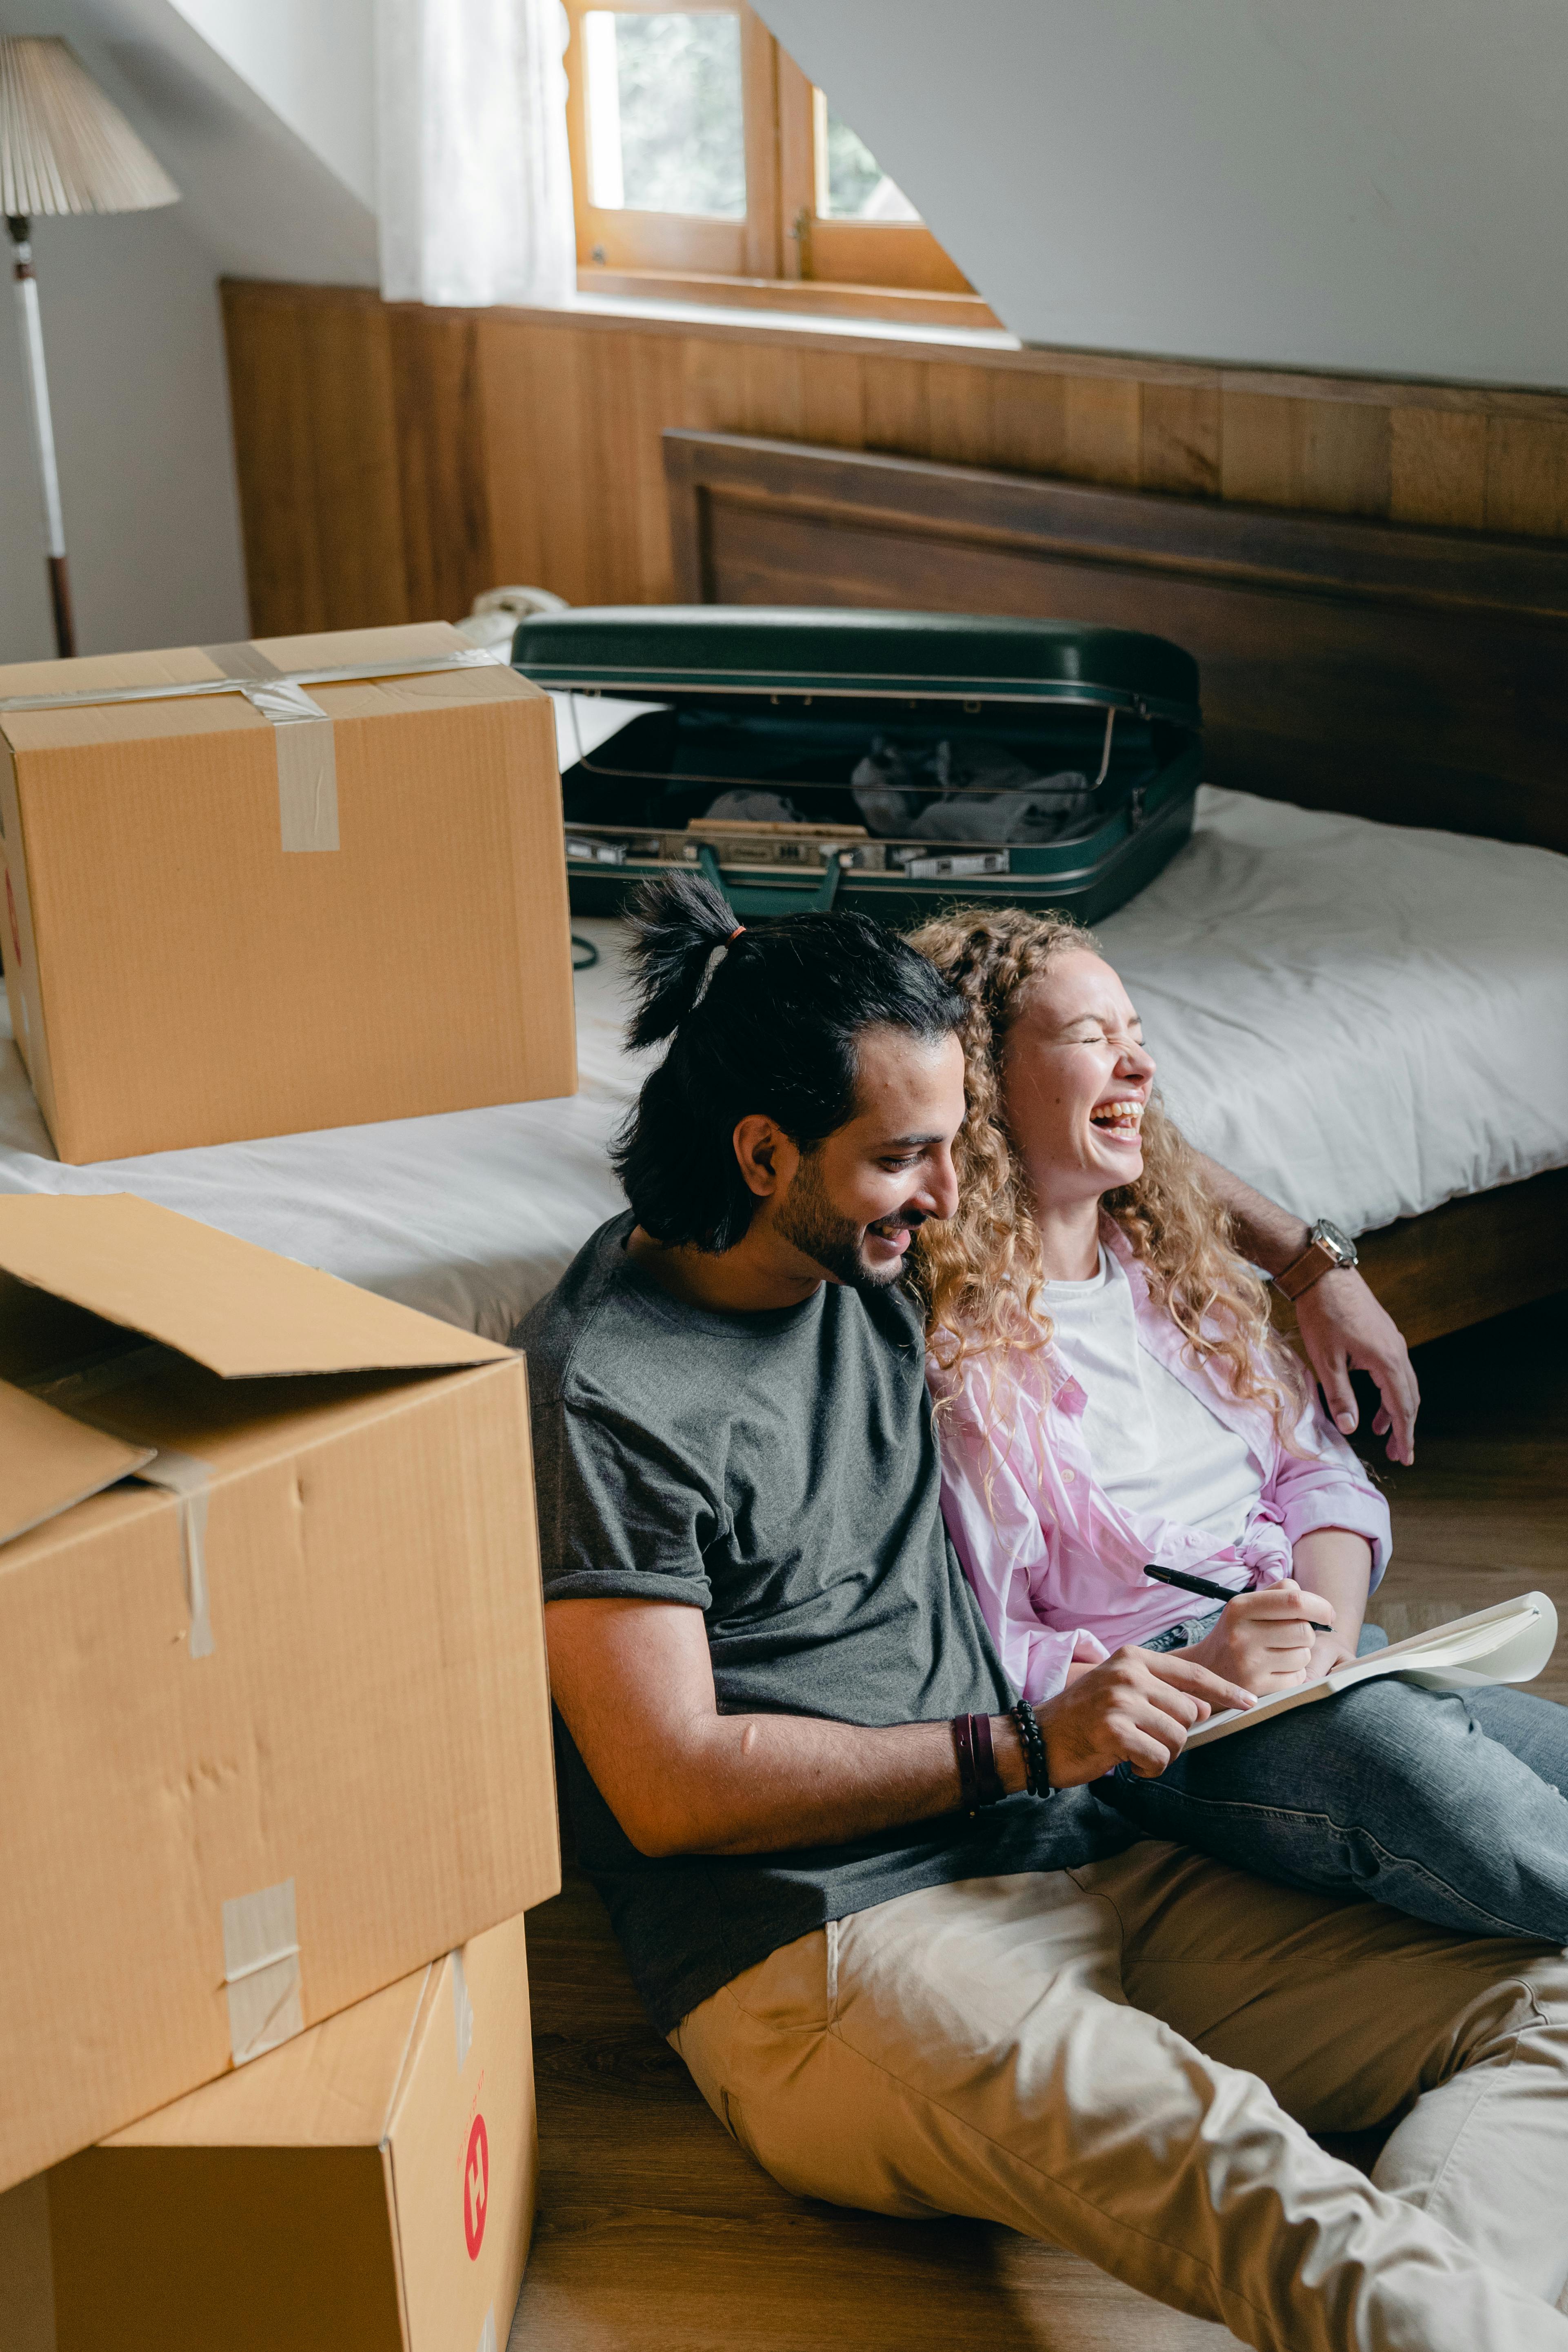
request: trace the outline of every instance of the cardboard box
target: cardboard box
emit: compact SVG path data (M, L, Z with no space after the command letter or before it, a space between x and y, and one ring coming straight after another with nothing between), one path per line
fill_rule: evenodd
M536 2182L536 2133L523 1928L515 1919L310 2032L239 2074L211 2084L0 2199L0 2341L11 2352L504 2352L531 2231Z
M17 1041L60 1158L76 1162L573 1093L576 1079L563 822L551 703L540 690L440 624L0 667L0 937ZM445 660L461 667L287 687L286 674ZM228 676L251 690L179 692ZM69 698L47 708L15 707L37 697ZM153 698L92 699L140 688Z
M130 1196L0 1196L0 1400L11 1437L43 1418L47 1444L0 1441L0 1528L31 1527L0 1547L0 2188L44 2168L366 1996L556 1891L559 1865L524 1364L509 1350Z

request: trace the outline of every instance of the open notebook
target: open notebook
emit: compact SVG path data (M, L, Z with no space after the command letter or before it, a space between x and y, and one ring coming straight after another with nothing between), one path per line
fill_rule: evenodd
M1543 1593L1533 1591L1411 1637L1349 1663L1322 1678L1259 1700L1254 1708L1220 1713L1193 1731L1184 1745L1187 1750L1247 1729L1284 1711L1329 1698L1358 1683L1398 1673L1434 1690L1451 1690L1498 1683L1522 1683L1536 1677L1550 1658L1556 1640L1557 1618L1552 1601Z

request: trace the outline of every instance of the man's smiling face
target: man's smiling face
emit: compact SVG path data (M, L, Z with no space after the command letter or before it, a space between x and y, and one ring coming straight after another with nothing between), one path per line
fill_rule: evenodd
M767 1207L773 1233L835 1281L863 1291L886 1287L900 1277L912 1233L929 1218L950 1218L958 1205L952 1147L964 1116L963 1056L956 1035L928 1043L889 1025L866 1029L857 1042L856 1112L844 1126L800 1155L793 1174Z

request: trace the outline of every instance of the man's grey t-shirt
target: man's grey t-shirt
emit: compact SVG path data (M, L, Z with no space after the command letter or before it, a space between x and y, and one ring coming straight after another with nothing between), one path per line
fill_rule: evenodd
M901 1288L865 1294L827 1283L799 1307L754 1315L710 1312L674 1300L628 1254L629 1213L603 1226L513 1338L528 1353L545 1598L629 1597L691 1605L703 1611L721 1713L785 1713L879 1727L1005 1709L1013 1696L942 1524L938 1457L925 1387L921 1318ZM743 1969L808 1931L909 1891L972 1877L1066 1865L1124 1846L1131 1832L1084 1790L1041 1801L1019 1795L971 1818L958 1813L844 1844L741 1856L643 1857L622 1832L561 1725L557 1748L580 1860L603 1894L643 1998L662 2032Z

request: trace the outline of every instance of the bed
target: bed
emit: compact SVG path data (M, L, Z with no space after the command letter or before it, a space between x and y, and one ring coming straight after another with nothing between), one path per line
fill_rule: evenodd
M743 436L673 429L663 436L677 594L687 603L821 604L1058 616L1157 632L1195 655L1203 679L1205 772L1213 784L1314 813L1400 830L1341 834L1342 874L1327 835L1302 830L1272 845L1271 903L1287 934L1298 878L1330 925L1297 940L1279 1010L1290 1043L1265 1100L1273 1143L1239 1113L1208 1139L1221 1156L1302 1209L1330 1215L1339 1171L1368 1275L1413 1341L1434 1337L1563 1286L1568 1148L1561 1108L1567 1033L1561 896L1568 833L1568 550L1563 542L1202 500ZM1218 1083L1232 1064L1267 1075L1265 972L1236 952L1232 994L1212 1014L1191 1007L1215 1058L1204 1079ZM1127 916L1186 925L1180 962L1226 962L1213 919L1184 895L1192 865L1177 863ZM1364 1030L1392 989L1417 1026L1399 1042L1389 1091L1379 1089ZM1367 1162L1367 1121L1392 1154L1387 1181L1358 1190L1348 1171ZM1548 921L1518 933L1514 892L1535 875ZM1338 1053L1312 1058L1335 1002L1347 1012ZM1490 1086L1492 1052L1510 1074L1502 1092ZM1521 863L1498 854L1505 844L1536 852Z
M1560 1006L1544 1000L1541 981L1568 934L1568 860L1520 845L1412 832L1205 786L1191 842L1153 885L1101 927L1144 1017L1169 1104L1196 1142L1301 1214L1328 1214L1352 1231L1431 1237L1481 1196L1568 1213L1568 1054ZM577 922L600 956L576 981L581 1089L575 1097L68 1168L57 1161L16 1052L0 1042L0 1191L130 1191L502 1340L598 1223L623 1205L606 1150L647 1066L621 1045L625 931L616 921ZM1380 1269L1374 1233L1368 1264L1414 1339L1514 1303L1485 1237L1458 1251L1469 1288L1436 1294L1405 1241ZM623 715L599 707L583 723L605 730Z

